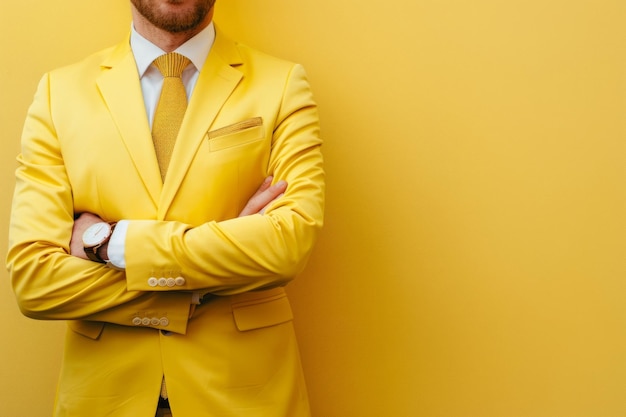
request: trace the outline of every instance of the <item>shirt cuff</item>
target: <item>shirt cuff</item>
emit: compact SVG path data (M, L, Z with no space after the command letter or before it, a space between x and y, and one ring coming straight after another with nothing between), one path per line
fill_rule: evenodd
M125 242L129 221L125 220L119 220L117 223L108 243L107 253L110 263L115 267L121 269L125 269L126 265L125 258Z

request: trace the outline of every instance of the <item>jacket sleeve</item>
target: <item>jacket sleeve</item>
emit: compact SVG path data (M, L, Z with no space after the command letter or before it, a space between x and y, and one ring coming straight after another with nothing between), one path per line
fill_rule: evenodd
M126 242L126 266L128 289L140 291L170 291L168 287L150 287L146 278L159 271L174 271L186 279L186 285L180 289L206 291L220 296L283 285L303 269L323 222L324 200L324 175L318 114L305 73L301 66L294 64L285 80L280 105L274 125L268 170L276 180L286 180L289 186L283 197L273 202L263 215L259 214L217 222L211 221L194 227L177 221L130 221Z
M40 84L27 116L22 136L21 153L17 158L16 181L9 230L9 248L7 256L7 265L19 308L26 316L37 319L62 320L82 319L106 321L130 326L133 316L141 311L154 310L166 311L170 323L168 330L184 333L190 308L191 295L182 293L148 293L127 288L125 272L112 269L102 265L71 256L69 247L74 220L73 193L51 115L49 89L49 75L45 75Z

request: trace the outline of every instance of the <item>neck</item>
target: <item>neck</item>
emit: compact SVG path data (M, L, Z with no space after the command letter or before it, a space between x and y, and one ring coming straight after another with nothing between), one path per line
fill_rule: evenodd
M211 23L213 15L213 7L209 12L204 20L197 26L187 31L172 33L155 26L151 23L132 6L132 14L134 29L145 38L166 52L172 52L204 29Z

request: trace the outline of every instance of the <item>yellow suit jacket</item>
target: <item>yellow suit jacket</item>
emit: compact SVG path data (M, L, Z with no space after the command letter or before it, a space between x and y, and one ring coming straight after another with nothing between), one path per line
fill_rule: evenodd
M30 318L68 321L69 327L56 404L55 416L153 417L163 374L175 417L297 417L310 415L293 329L291 309L283 287L304 267L323 220L324 180L317 110L304 71L299 65L276 59L229 40L219 31L192 95L164 184L160 177L134 59L127 40L71 66L47 73L40 83L24 127L10 227L10 241L7 263L20 309ZM131 219L126 240L127 270L121 271L68 255L74 215L90 211L109 221ZM262 214L235 218L265 177L270 174L289 183L286 193ZM190 313L193 291L209 292L208 301Z

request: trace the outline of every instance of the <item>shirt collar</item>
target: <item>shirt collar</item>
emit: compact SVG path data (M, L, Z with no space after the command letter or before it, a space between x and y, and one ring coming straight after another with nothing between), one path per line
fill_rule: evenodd
M208 26L192 38L191 38L174 51L181 54L189 59L199 72L201 70L215 39L215 29L212 21ZM166 52L145 38L136 31L133 24L131 30L130 44L134 55L140 78L142 77L155 59Z

